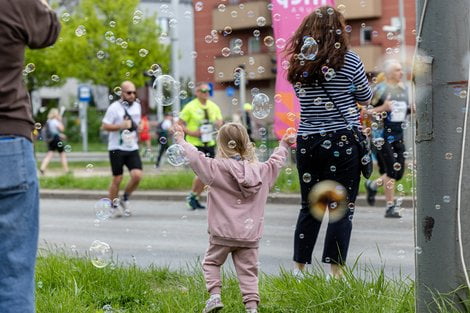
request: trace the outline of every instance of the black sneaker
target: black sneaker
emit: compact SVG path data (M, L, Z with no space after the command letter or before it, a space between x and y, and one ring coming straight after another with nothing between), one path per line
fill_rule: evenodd
M385 218L401 218L401 217L400 213L395 210L395 206L390 206L392 207L388 207L385 214Z
M197 198L196 196L195 199L196 209L205 209L206 207L200 203L198 199Z
M372 181L368 180L365 182L365 186L367 194L366 200L367 198L367 202L370 206L374 206L375 204L375 197L377 193L377 190L372 189L371 186Z
M187 205L190 210L196 210L198 207L197 203L199 203L194 195L190 195L186 197L186 201Z

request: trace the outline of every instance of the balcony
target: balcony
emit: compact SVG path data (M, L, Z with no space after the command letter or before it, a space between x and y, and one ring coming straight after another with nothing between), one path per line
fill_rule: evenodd
M336 1L336 8L340 5L345 5L344 17L348 20L359 19L374 18L378 18L382 16L382 6L381 4L382 0L361 0L361 4L356 0L340 0Z
M266 1L250 1L243 3L243 9L241 9L239 5L227 5L224 11L222 12L216 7L212 12L212 17L213 23L212 28L221 31L228 26L235 30L253 28L264 27L258 25L257 22L258 17L264 17L266 21L265 26L272 26L271 11L268 10ZM236 11L236 15L232 13Z
M214 63L215 67L214 78L216 82L225 82L234 80L234 70L241 65L244 65L247 75L247 79L252 80L258 80L275 79L276 74L271 71L275 66L272 61L274 57L274 54L264 53L266 54L253 54L248 56L220 57L216 58ZM260 71L260 67L265 70ZM223 73L223 75L219 75L219 73Z
M382 47L377 45L362 45L360 46L351 46L351 50L357 53L360 57L364 65L366 72L377 72L377 66L379 66L382 58Z

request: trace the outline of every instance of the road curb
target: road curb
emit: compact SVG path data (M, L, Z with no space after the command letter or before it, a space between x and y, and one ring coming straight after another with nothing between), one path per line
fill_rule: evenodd
M42 199L58 199L93 200L107 197L107 190L80 190L76 189L70 190L48 189L40 189L40 195ZM136 200L157 201L184 201L189 192L185 191L166 191L159 190L157 191L135 191L132 195L132 199ZM300 194L274 193L270 193L268 199L268 203L275 204L298 204L300 207ZM412 198L410 197L403 197L401 206L405 208L413 208ZM384 196L377 196L376 199L375 207L384 208L386 204ZM363 207L368 206L365 196L361 195L356 200L356 206ZM205 197L203 194L201 197L203 201L205 201Z

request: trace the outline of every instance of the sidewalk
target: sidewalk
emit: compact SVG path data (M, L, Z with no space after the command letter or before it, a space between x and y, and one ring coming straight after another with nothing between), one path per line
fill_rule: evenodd
M103 198L107 197L107 190L80 190L74 189L70 190L40 189L40 195L42 199L86 199L90 200ZM161 190L147 191L141 191L137 190L132 195L132 200L161 201L184 201L189 192L185 191ZM300 194L294 193L270 193L268 199L268 203L279 204L300 204ZM364 195L359 195L356 201L356 206L363 207L368 206ZM385 200L384 196L376 196L376 208L385 208ZM412 208L412 197L403 197L402 208ZM203 194L201 198L205 202L205 195Z

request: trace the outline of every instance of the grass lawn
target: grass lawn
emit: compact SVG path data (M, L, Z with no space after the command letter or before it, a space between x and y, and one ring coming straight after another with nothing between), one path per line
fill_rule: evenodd
M112 265L101 269L93 266L90 260L84 257L66 255L61 252L47 252L42 251L37 261L36 283L37 313L65 312L70 313L126 312L139 313L150 312L173 313L201 312L207 297L202 271L199 265L178 271L155 267L141 268L134 266ZM276 276L260 275L260 290L261 302L259 312L270 313L321 313L407 313L414 312L414 282L405 278L393 279L385 278L383 271L359 270L357 276L347 273L344 280L326 280L323 272L319 270L307 275L304 280L298 281L286 271ZM225 306L224 313L244 312L237 279L233 273L224 273L223 278L222 299Z
M106 143L94 142L89 142L88 145L88 151L93 152L106 152L107 150L107 145ZM47 152L47 144L43 141L35 141L34 144L35 152ZM65 142L65 145L70 145L72 151L82 152L82 143L80 142Z
M172 173L162 172L144 176L139 186L139 190L186 190L190 189L194 175L191 170L179 169ZM72 175L65 175L57 177L40 177L40 183L42 188L51 189L68 189L103 190L108 189L111 177L109 176L76 177ZM298 174L294 164L292 164L282 170L273 189L274 192L299 193L300 191ZM396 184L396 196L411 196L411 179L408 169L403 179ZM72 169L84 169L89 162L70 162L68 166ZM106 160L101 162L93 162L94 168L104 168L110 172L109 164ZM56 169L61 167L60 163L56 162L51 162L49 168ZM359 193L365 193L364 182L363 177L359 187ZM379 174L375 171L373 174L372 179L378 178ZM127 173L123 179L126 184L129 178ZM379 188L379 194L383 194L383 188Z

